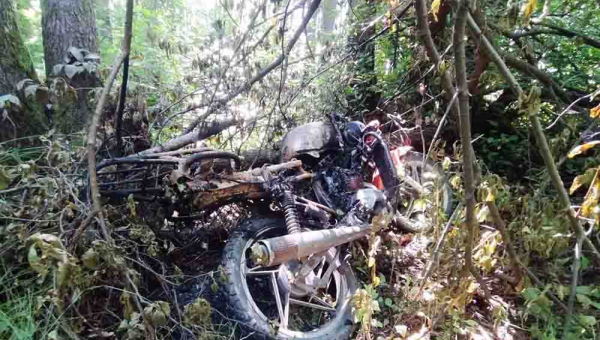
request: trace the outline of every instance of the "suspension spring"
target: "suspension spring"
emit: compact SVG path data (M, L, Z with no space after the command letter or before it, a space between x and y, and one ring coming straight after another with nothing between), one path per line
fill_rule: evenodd
M286 226L289 234L300 233L301 231L298 216L294 199L292 193L288 190L284 190L282 197L282 207L284 211Z

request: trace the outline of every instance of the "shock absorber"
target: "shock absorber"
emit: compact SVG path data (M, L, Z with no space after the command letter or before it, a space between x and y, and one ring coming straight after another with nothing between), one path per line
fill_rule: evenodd
M289 234L300 233L301 231L297 212L296 207L293 196L291 190L283 190L281 197L281 204L284 211L285 220L287 229Z

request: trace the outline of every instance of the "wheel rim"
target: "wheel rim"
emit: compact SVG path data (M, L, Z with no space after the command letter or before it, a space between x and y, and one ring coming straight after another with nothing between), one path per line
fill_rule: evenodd
M398 211L404 218L405 224L409 222L411 228L417 230L425 230L431 228L434 222L434 215L430 214L437 209L444 208L448 199L444 187L444 176L437 171L427 168L422 161L411 160L404 163L403 174L399 174L401 181L399 193L401 197L398 202ZM423 189L423 193L419 193L407 178L415 181Z
M301 337L305 333L324 329L333 324L336 319L344 317L344 309L347 303L348 287L347 278L337 270L332 270L329 282L324 289L318 289L315 293L307 292L295 284L285 287L285 279L286 264L269 267L254 266L248 256L250 247L258 240L281 235L281 228L276 226L269 226L262 229L251 239L246 244L242 254L240 271L242 278L242 285L251 307L261 319L271 325L275 325L279 332L291 336ZM324 276L331 261L325 260L324 264L317 266L312 272L314 279Z

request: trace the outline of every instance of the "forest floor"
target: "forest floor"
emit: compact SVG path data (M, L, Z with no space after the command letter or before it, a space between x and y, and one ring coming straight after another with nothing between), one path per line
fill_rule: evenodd
M199 339L235 339L241 329L227 312L224 297L221 293L221 256L230 232L244 215L235 210L224 211L220 218L204 221L182 235L163 235L150 228L143 214L156 210L153 206L130 200L119 202L105 202L105 219L113 241L104 240L98 227L86 223L90 213L83 194L86 183L82 168L77 166L84 152L71 152L63 144L46 139L42 147L29 150L1 150L0 184L6 185L0 192L0 215L4 222L0 227L0 284L0 338L15 340L37 338L60 339L64 338L139 339L154 334L163 338L187 338L192 333ZM465 232L456 219L439 250L436 263L428 279L424 280L425 269L432 263L432 254L442 234L443 223L423 234L411 234L388 230L381 233L381 246L376 254L375 268L367 266L368 239L353 242L351 267L372 300L378 300L378 310L372 311L370 322L357 325L354 338L379 340L454 339L498 339L517 340L533 338L532 334L558 334L565 313L548 299L546 291L566 302L570 277L567 265L572 256L564 233L556 233L565 224L555 215L557 210L547 195L529 199L528 204L509 198L508 189L498 186L498 196L511 204L502 209L507 221L523 222L526 227L512 229L520 254L527 254L528 265L547 285L536 285L525 279L516 280L506 255L506 247L496 229L482 222L475 239L473 258L491 294L491 299L487 299L481 286L471 277L463 274ZM592 339L597 311L593 309L599 294L594 266L586 262L578 287L578 323L587 323L573 339ZM549 215L543 223L556 223L555 229L536 227L537 219Z
M368 333L361 333L357 326L356 339L400 339L411 340L446 339L493 340L497 339L514 340L530 339L529 333L519 325L518 308L518 294L507 286L501 275L486 277L486 283L493 297L493 301L487 301L481 289L475 289L471 301L464 301L464 312L460 315L444 312L442 300L446 292L442 288L449 285L446 274L435 271L424 285L423 276L431 259L431 251L436 242L432 235L404 233L386 232L384 246L377 256L378 270L386 281L379 285L379 298L383 307L382 311L373 317L384 325L371 327ZM186 255L174 260L188 277L178 290L178 300L181 305L191 303L199 297L207 300L213 309L212 314L212 323L226 335L236 323L226 317L227 312L224 297L214 285L218 280L221 253L225 245L226 235L212 233L183 250ZM366 262L358 260L357 273L363 284L368 284ZM506 318L500 320L493 305L501 305L508 314ZM359 246L369 248L365 242L359 242ZM391 298L392 304L386 303Z

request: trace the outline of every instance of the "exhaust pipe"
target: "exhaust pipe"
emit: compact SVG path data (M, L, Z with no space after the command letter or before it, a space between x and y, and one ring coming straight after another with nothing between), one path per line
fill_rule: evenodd
M371 226L367 223L361 223L359 226L343 227L325 230L307 231L258 241L251 249L251 258L256 264L264 266L272 266L318 253L324 252L331 248L347 243L367 235L371 231Z
M386 198L381 191L374 189L362 189L357 191L356 198L362 208L367 211L375 212L372 225L357 216L355 210L348 213L339 223L340 227L332 229L302 232L258 241L251 249L251 258L257 265L272 266L318 253L324 252L333 247L353 241L366 235L372 230L378 231L389 224L391 214L386 212Z

